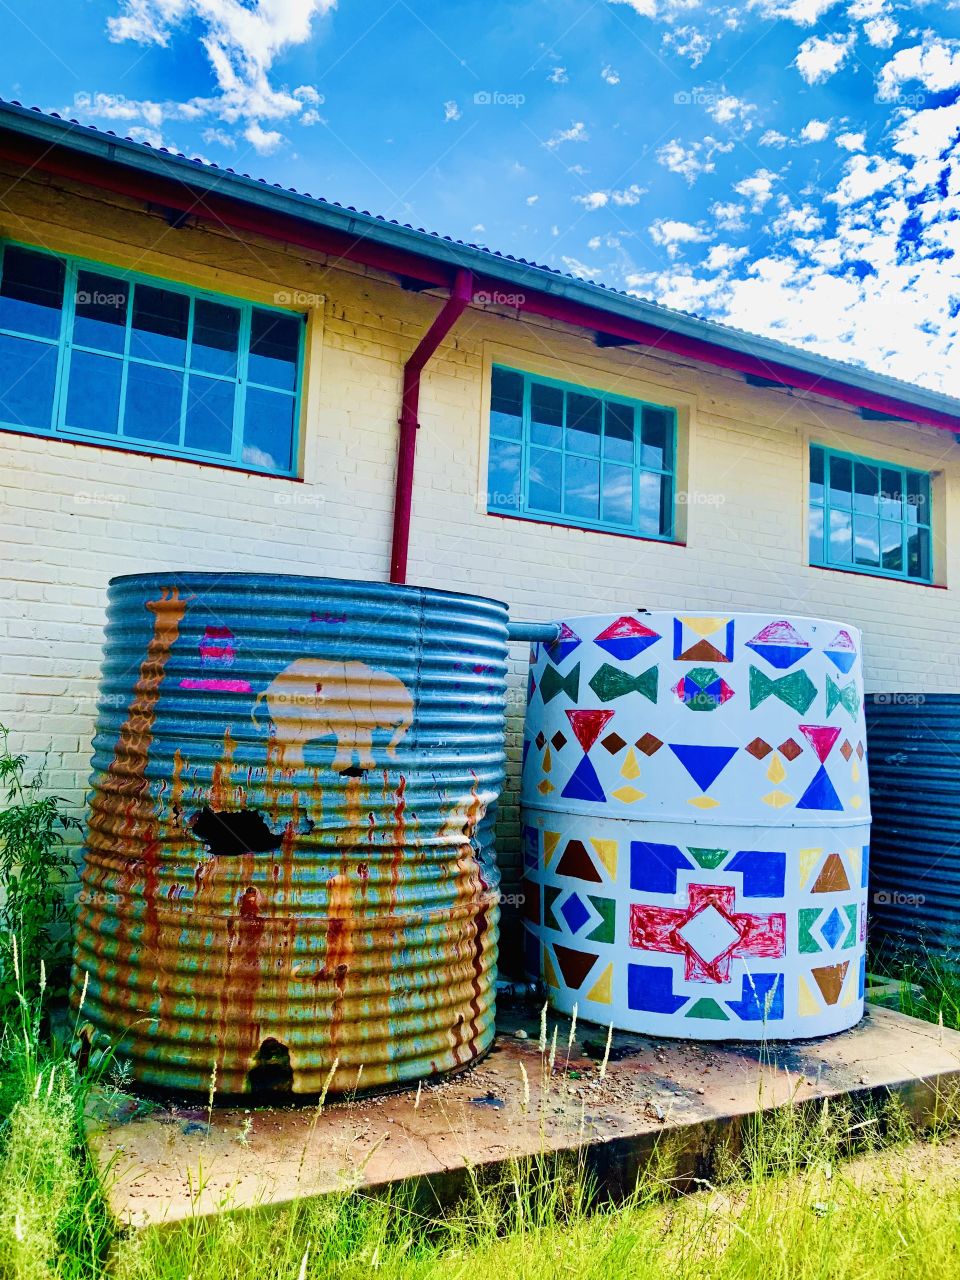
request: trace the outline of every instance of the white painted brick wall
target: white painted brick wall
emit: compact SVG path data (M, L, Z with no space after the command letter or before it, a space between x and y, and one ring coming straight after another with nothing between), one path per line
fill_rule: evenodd
M636 607L779 611L834 616L863 627L869 689L960 691L954 517L960 481L960 447L945 433L868 422L829 402L749 387L740 379L669 358L621 350L597 351L587 336L544 322L516 321L470 310L432 364L423 381L409 581L506 599L515 618L532 619ZM51 783L79 806L88 774L106 582L116 574L170 568L310 573L383 580L388 573L401 367L440 305L437 299L407 294L388 282L307 261L305 253L265 244L245 246L206 230L170 230L143 211L21 181L0 217L0 234L265 301L279 288L324 295L323 315L315 315L302 483L0 432L0 533L5 591L0 602L0 718L32 757L50 749ZM678 485L696 497L687 507L687 546L666 545L485 515L485 408L491 360L682 407L687 455ZM949 590L809 568L804 543L804 469L809 440L934 470L946 519L936 551L938 578ZM506 879L513 880L517 842L516 775L520 751L526 647L513 647L508 744L511 772L499 830Z

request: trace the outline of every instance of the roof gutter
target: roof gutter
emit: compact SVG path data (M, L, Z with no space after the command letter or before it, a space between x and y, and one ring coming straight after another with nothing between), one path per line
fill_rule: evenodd
M658 352L696 360L906 422L960 432L960 400L732 329L532 265L258 181L10 104L0 104L0 157L24 166L156 205L173 213L236 231L265 236L326 254L332 261L347 260L420 281L427 286L448 287L452 270L472 270L478 292L509 292L520 297L519 314L541 315Z
M390 579L390 583L401 584L406 582L416 450L416 434L419 428L419 404L421 375L425 366L471 301L473 294L473 274L468 270L457 270L452 290L444 305L404 366L399 430Z

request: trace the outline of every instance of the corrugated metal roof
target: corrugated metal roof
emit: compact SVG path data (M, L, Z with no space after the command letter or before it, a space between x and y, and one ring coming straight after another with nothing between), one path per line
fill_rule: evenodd
M182 181L189 172L191 186L321 224L327 228L363 238L518 285L701 342L903 402L960 421L960 399L852 363L827 357L678 309L529 260L349 206L163 148L106 131L14 102L0 101L0 128L145 172Z

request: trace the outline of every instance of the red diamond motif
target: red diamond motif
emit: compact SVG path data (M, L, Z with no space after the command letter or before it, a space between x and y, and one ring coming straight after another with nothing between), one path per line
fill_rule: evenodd
M758 736L750 743L746 746L745 750L758 760L764 759L773 749L768 743Z
M539 731L536 737L535 742L538 749L543 750L546 742L546 738L542 731Z
M559 730L551 737L551 742L557 751L561 750L568 740L563 733Z
M795 760L803 751L803 747L792 738L788 738L778 748L781 754L789 761Z
M650 733L645 733L635 744L640 751L648 756L652 756L663 746L663 742L654 735Z
M601 740L601 744L611 755L615 755L625 747L627 743L621 736L613 731Z
M851 743L845 739L840 749L841 754L846 761L849 761L853 753L853 748Z

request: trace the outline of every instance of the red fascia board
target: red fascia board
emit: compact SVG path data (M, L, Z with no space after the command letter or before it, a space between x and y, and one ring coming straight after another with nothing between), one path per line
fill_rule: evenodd
M427 256L381 244L372 236L350 234L312 224L295 215L255 208L241 197L196 190L180 179L157 177L126 169L122 165L76 154L65 148L45 146L33 140L11 135L0 139L0 158L128 198L145 201L231 230L254 234L321 253L332 259L345 260L449 290L454 286L455 270ZM517 313L541 316L593 332L602 332L652 350L692 359L733 372L761 377L788 387L920 425L960 432L960 417L895 396L883 394L800 369L781 361L737 349L579 303L547 291L530 291L519 294ZM517 293L517 284L492 275L476 277L476 293Z

